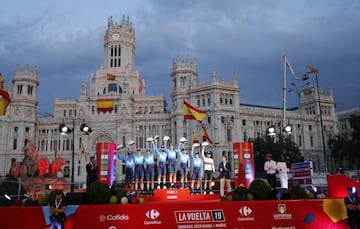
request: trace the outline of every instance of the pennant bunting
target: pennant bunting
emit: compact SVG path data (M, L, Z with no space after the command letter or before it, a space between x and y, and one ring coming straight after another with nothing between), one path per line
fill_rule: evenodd
M208 135L205 128L203 126L201 132L202 136L202 140L205 141L207 141L210 145L214 146L214 143L213 142Z
M199 143L199 141L197 137L197 136L193 130L192 135L192 143L194 144L195 143Z
M319 73L319 70L310 66L308 66L308 72L311 73L315 73L315 74Z
M87 158L87 153L83 144L81 146L81 152L86 162Z

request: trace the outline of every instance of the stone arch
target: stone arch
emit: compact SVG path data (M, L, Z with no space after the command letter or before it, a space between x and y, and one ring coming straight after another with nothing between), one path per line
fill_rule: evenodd
M113 142L117 143L116 142L115 136L112 133L104 131L100 131L102 132L91 134L93 135L91 141L91 151L94 152L96 151L96 144L100 142Z

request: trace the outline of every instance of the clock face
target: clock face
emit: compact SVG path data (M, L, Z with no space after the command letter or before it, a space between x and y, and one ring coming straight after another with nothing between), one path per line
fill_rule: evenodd
M117 34L113 34L112 36L113 40L119 40L120 36L120 35L116 33Z

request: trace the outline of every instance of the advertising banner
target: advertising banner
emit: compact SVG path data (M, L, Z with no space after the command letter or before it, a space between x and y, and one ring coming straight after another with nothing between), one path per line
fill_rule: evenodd
M317 200L238 201L206 202L207 201L169 202L150 202L142 204L118 204L96 205L83 205L68 207L67 215L64 228L71 229L95 228L102 229L139 228L176 228L180 229L189 228L237 228L252 229L256 228L277 229L298 229L302 228L313 229L323 228L332 229L340 229L347 228L346 219L346 210L342 199L323 199ZM42 229L49 228L47 221L48 214L43 213L48 210L48 206L43 207L39 206L33 207L4 207L0 208L0 212L1 228L5 229L16 228L31 228ZM16 220L20 215L23 220Z
M115 180L116 170L116 144L111 142L101 142L96 144L96 149L97 163L99 166L99 171L98 178L99 176L99 181L103 182L111 186L114 180Z
M234 164L233 168L234 172L234 177L233 175L235 187L240 186L238 185L242 184L247 188L249 188L251 182L255 179L254 158L253 147L253 143L251 142L240 142L236 143L233 143L233 154Z

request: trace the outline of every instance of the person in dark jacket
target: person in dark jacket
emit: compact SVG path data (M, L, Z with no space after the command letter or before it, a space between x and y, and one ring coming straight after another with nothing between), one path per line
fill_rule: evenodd
M347 211L348 220L348 224L350 229L360 229L360 210L358 194L357 189L354 187L349 187L347 188L348 194L344 199L344 203L346 207Z
M97 177L98 169L98 165L96 163L95 156L91 156L90 158L90 162L86 165L87 177L87 188L89 188L91 184L92 183L98 180L98 175Z
M222 163L221 161L219 165L220 177L220 195L221 197L225 197L224 192L225 186L226 184L227 189L227 193L230 193L232 189L231 188L231 166L227 159L227 157L228 156L224 155L222 157Z
M67 203L65 199L62 191L58 190L56 190L55 193L55 199L50 204L50 214L51 212L50 219L51 222L50 229L64 229L65 217L66 219L65 212L67 207Z

